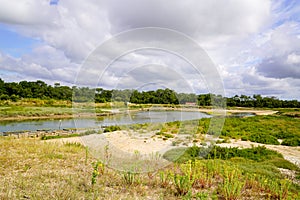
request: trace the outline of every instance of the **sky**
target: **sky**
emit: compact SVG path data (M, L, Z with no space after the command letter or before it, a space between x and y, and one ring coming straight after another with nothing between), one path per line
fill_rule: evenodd
M0 0L0 78L8 82L26 80L31 81L42 80L49 84L59 82L64 85L84 85L102 87L106 89L123 89L130 88L142 90L148 90L160 88L170 88L180 92L206 93L213 92L216 83L221 84L225 96L260 94L264 96L275 96L281 99L295 99L300 100L300 1L296 0L209 0L87 0L83 1L75 0ZM203 61L199 65L195 66L194 60Z

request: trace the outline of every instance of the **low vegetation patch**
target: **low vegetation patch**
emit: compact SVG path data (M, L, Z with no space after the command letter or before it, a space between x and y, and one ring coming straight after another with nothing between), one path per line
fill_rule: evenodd
M221 134L228 137L233 138L245 140L249 140L255 142L266 144L275 144L275 145L279 144L278 139L283 139L285 142L282 143L282 145L295 146L299 146L299 145L295 138L300 138L300 121L296 118L284 116L253 116L255 117L241 118L227 118L226 120Z
M104 129L104 133L108 132L112 132L121 130L121 127L117 126L109 126Z
M281 144L283 145L290 146L300 146L300 138L294 137L292 138L288 138L283 140Z
M43 135L41 138L41 140L58 139L61 138L66 138L77 137L86 135L95 134L97 133L100 134L103 132L101 131L91 130L87 130L87 131L80 133L74 133L68 134L58 135L60 134L56 135Z

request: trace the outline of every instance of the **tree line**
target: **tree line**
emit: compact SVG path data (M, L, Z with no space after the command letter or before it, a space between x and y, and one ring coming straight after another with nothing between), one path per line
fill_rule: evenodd
M155 91L141 91L129 89L121 90L107 90L100 88L77 87L61 86L60 83L56 83L52 86L40 80L34 81L22 81L18 83L14 82L4 82L0 77L0 100L7 100L16 101L25 98L53 99L56 100L66 100L80 102L94 101L97 103L111 102L112 101L128 102L140 104L195 104L201 106L219 105L226 102L228 106L248 107L287 108L300 108L300 102L296 100L281 100L275 97L263 97L258 94L252 96L240 95L236 95L232 97L223 97L219 95L211 94L203 94L195 95L197 94L177 93L170 89L158 89Z

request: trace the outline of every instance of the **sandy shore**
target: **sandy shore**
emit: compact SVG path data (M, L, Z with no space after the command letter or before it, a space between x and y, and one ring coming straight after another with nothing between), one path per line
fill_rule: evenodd
M135 154L139 151L139 154L148 154L157 153L157 152L162 154L168 150L172 148L172 140L165 140L155 137L150 137L156 134L154 132L146 134L148 135L136 133L129 131L121 130L123 131L118 131L100 134L94 134L81 137L61 138L60 139L46 140L47 142L70 143L79 143L96 148L99 146L104 147L107 143L113 148L115 148L129 154Z
M58 143L75 142L80 143L89 147L96 149L104 146L108 144L112 149L125 154L138 154L143 155L158 154L163 155L166 151L179 146L173 146L172 143L173 139L164 140L153 135L154 133L141 134L122 130L124 131L117 131L109 133L99 134L95 134L82 137L66 138L57 139L53 140L47 140L47 142L60 142ZM228 147L249 148L259 146L264 146L269 149L274 150L282 154L285 159L295 164L300 167L300 147L294 147L279 145L269 145L252 142L248 141L244 141L231 139L229 143L222 143L216 145L223 147ZM189 146L191 146L194 144L190 143Z
M240 110L236 109L232 110L228 109L230 110L226 110L226 112L230 114L231 113L252 113L256 115L272 115L277 113L279 111L267 110Z

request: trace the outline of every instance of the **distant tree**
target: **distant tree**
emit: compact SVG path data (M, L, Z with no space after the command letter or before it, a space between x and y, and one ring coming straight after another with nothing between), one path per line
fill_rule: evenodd
M169 88L163 89L158 89L155 91L142 91L126 89L127 90L106 90L102 88L96 88L80 87L72 86L74 87L63 86L59 83L55 83L54 86L48 85L44 82L40 80L34 82L26 81L22 81L18 83L14 82L4 82L0 77L0 100L9 100L16 101L21 98L35 98L46 99L69 100L73 100L79 102L102 102L121 101L125 102L129 101L133 103L148 104L146 103L159 104L184 104L187 102L196 102L200 106L208 106L215 105L224 106L226 100L228 106L259 107L277 108L281 107L288 108L300 108L300 102L296 100L281 100L273 96L269 97L263 97L259 94L255 94L251 97L243 94L225 98L220 95L212 94L198 94L200 95L193 94L177 93Z

